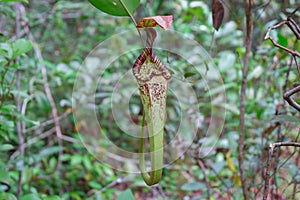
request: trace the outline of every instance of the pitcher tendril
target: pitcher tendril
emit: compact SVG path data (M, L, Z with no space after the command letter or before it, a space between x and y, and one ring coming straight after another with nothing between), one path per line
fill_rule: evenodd
M147 124L150 147L151 169L149 173L146 168L144 150L144 138L143 127L140 142L140 168L142 176L147 185L153 185L158 183L162 179L163 159L163 148L164 128L166 117L166 102L168 86L168 82L171 78L171 74L165 65L164 66L153 51L153 46L156 36L156 31L152 28L146 28L147 38L147 43L141 54L136 61L133 67L133 73L137 81L143 106L143 119L142 126L144 126L144 120L146 120Z

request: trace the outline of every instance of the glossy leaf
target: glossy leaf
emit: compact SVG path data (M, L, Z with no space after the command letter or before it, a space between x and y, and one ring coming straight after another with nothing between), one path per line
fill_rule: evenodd
M101 10L101 11L114 16L128 16L128 14L120 2L120 0L89 0L90 3L98 9ZM140 2L140 0L122 0L122 1L130 13L133 14L137 8Z
M173 16L152 16L154 17L150 17L142 18L138 24L137 23L137 28L152 28L158 26L156 25L160 26L163 30L167 30L167 29L171 28L173 21Z
M217 32L222 23L224 16L224 8L222 3L218 0L213 0L212 8L213 24L214 27Z

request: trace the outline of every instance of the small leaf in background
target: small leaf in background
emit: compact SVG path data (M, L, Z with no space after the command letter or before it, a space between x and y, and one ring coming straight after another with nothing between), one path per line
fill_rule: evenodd
M296 116L282 115L278 115L274 116L271 120L271 123L282 123L280 124L287 123L297 123L299 122L299 118L295 117Z
M164 30L169 30L167 29L171 28L173 21L173 16L169 15L171 16L157 16L142 18L138 24L137 23L137 28L152 28L157 26L158 25Z
M97 182L93 181L91 181L87 184L92 188L97 190L101 190L102 186Z
M11 45L8 43L0 43L0 55L5 57L9 59L12 59L13 54L13 50Z
M206 188L205 184L198 182L194 182L192 183L188 183L181 186L181 190L188 191L196 191L201 189L205 189Z
M51 196L47 197L44 197L43 200L60 200L62 199L58 196Z
M119 195L117 199L118 200L135 200L134 196L131 190L129 189L126 190Z
M226 158L229 169L233 172L233 182L236 186L240 187L241 185L241 181L240 176L239 176L236 168L234 164L232 159L231 158L231 154L230 150L227 154L226 152Z
M15 148L14 147L14 146L10 144L2 144L4 145L0 145L0 152L5 151L9 151Z
M0 200L17 200L17 199L13 194L7 193L0 193Z
M4 183L8 185L9 185L11 180L9 175L8 172L2 169L0 169L0 182Z
M224 8L222 3L218 0L213 0L212 7L213 26L215 29L215 30L219 31L218 30L222 23L224 16Z
M128 16L128 14L120 2L120 0L89 0L90 3L95 7L105 13L115 16ZM122 0L124 4L127 8L130 13L133 14L137 8L140 2L140 0Z
M32 47L32 43L29 41L24 39L20 39L16 41L12 44L13 52L13 58L15 58L29 51Z
M288 46L288 41L287 37L286 37L280 33L278 33L278 44L279 44L286 47Z
M63 150L64 148L60 146L55 146L47 148L46 148L40 151L41 152L37 155L33 155L33 156L29 158L29 163L31 164L41 161L41 160L46 158L54 154L56 154Z
M271 134L271 133L280 125L276 123L275 125L270 126L263 131L262 134L264 136Z
M36 194L27 194L23 196L19 199L22 200L41 200L41 198L38 198L40 197Z
M237 172L237 171L233 162L231 158L231 152L230 151L226 154L226 158L228 166L233 173L236 174Z

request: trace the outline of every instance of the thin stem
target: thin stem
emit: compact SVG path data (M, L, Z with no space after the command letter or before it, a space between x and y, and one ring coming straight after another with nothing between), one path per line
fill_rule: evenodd
M120 2L122 6L130 17L133 22L135 25L136 26L137 26L137 22L135 20L133 16L127 8L125 4L122 0L119 0L119 2Z
M130 11L128 9L124 2L121 0L119 0L120 3L127 13L131 19L135 26L136 27L137 25L137 23L134 18ZM140 38L142 43L143 47L145 47L145 44L141 33L139 29L137 28L136 28L138 32Z
M207 176L206 172L206 168L202 160L198 159L197 162L198 166L200 167L203 172L205 184L207 188L207 198L210 199L211 199L210 196L210 186Z
M25 151L23 147L23 145L25 141L24 135L22 133L22 123L23 122L19 121L17 123L17 133L19 145L20 158L22 159L22 163L24 164L24 157ZM21 97L19 91L21 91L21 85L22 75L20 71L18 69L16 72L17 79L16 77L16 89L18 92L18 93L16 97L16 105L18 112L21 112ZM15 6L16 17L15 19L16 25L15 29L16 33L16 38L19 39L21 26L20 22L21 20L21 10L22 4L20 3L16 3ZM22 195L23 191L22 183L23 175L23 174L22 170L21 169L18 173L17 192L17 197L19 200ZM18 58L15 61L17 64L19 59ZM18 119L21 116L17 116Z
M295 182L293 187L293 191L292 194L293 198L291 198L295 200L296 198L297 184L296 182ZM300 154L298 151L298 155L296 159L296 167L298 165L299 168Z
M245 111L246 113L245 106L246 98L247 80L249 64L250 57L253 37L252 39L253 27L253 25L251 9L251 1L249 0L244 0L244 4L246 16L246 54L244 60L244 65L242 83L241 89L240 106L240 131L238 144L239 144L238 150L238 154L239 168L241 181L244 200L248 200L249 198L247 185L247 181L245 175L244 163L245 145Z

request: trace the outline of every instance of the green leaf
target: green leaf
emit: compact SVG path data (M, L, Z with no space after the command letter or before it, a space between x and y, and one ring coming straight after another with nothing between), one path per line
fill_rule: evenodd
M7 193L0 193L0 200L17 200L17 199L13 194Z
M4 145L0 145L0 152L4 151L8 151L14 149L14 146L10 144L2 144Z
M86 169L88 170L92 170L93 168L93 166L89 158L90 157L85 156L83 159L83 163Z
M2 169L0 169L0 182L4 183L9 185L9 184L11 180L9 175L7 171Z
M15 58L29 51L32 47L32 43L29 41L24 39L20 39L16 41L12 44L14 55L13 53L13 58Z
M278 35L278 39L279 39L278 43L283 46L286 47L288 46L288 41L287 37L286 37L279 33Z
M49 197L44 197L43 200L60 200L62 199L58 196L47 196Z
M49 113L51 110L51 106L49 101L45 94L42 92L37 92L36 95L35 101L36 99L38 106L38 108L41 110L45 113Z
M5 59L1 60L0 61L0 68L4 68L8 63L9 62ZM0 50L1 52L1 48Z
M13 50L10 44L6 43L0 43L0 55L5 57L9 59L12 59L13 54Z
M90 3L98 9L101 10L101 11L114 16L128 16L128 14L120 2L120 0L89 0ZM133 14L137 8L140 2L140 0L122 0L125 5L130 13Z
M71 165L75 166L76 165L80 165L82 163L83 157L80 155L74 155L73 157L72 155L71 161Z
M19 199L22 200L41 200L38 196L37 194L27 194L23 196Z
M129 189L126 190L119 195L117 199L118 200L135 200L134 196L131 190Z
M192 182L194 183L189 183L182 185L181 190L188 191L196 191L202 189L206 188L205 187L205 184L197 182Z
M259 66L258 66L254 68L248 76L248 80L250 80L254 78L256 79L262 76L262 75L264 71L263 67Z
M12 105L8 104L10 105L5 105L0 108L1 114L9 114L13 113L16 109L16 106L14 105Z
M92 181L88 183L89 186L94 189L99 190L103 187L98 183L94 181Z
M222 71L222 72L226 72L231 69L232 69L236 61L236 56L233 52L229 51L224 51L220 53L220 56L218 65L218 69Z

